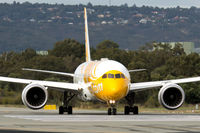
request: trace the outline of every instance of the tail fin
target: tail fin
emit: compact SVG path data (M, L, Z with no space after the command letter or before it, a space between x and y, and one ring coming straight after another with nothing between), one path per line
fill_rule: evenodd
M85 9L84 7L84 12L85 26L85 47L86 55L86 59L87 63L89 61L91 61L90 50L89 38L88 29L87 15L86 7Z

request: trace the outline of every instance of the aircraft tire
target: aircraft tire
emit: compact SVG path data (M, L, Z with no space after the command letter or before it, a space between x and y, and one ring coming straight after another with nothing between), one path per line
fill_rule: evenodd
M72 106L68 106L68 114L72 114Z
M138 106L134 106L133 109L133 114L137 115L138 113Z
M111 115L112 111L111 108L108 108L108 115Z
M61 106L59 108L59 114L64 114L64 108L65 107Z
M113 110L112 114L115 115L117 114L117 109L115 108L111 109Z
M125 106L124 109L124 113L125 115L129 115L130 111L130 107L129 106Z

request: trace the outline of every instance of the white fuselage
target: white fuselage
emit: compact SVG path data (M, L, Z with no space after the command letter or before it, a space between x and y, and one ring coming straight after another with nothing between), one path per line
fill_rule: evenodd
M85 86L82 91L81 98L81 99L86 100L94 100L96 99L107 102L107 101L112 100L117 101L121 99L126 96L129 91L130 77L130 75L128 71L125 66L120 63L116 61L106 59L102 59L99 61L93 61L85 62L78 66L76 70L75 71L74 83L76 83L81 84Z

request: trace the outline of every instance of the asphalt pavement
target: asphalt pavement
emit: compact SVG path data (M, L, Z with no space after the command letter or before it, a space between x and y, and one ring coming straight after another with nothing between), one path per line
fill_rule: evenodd
M58 111L52 111L40 110L36 111L25 108L20 108L0 107L0 133L57 133L61 132L70 133L121 133L130 132L147 133L151 132L153 133L158 132L158 133L162 132L169 133L200 133L200 114L147 114L143 113L138 115L125 115L121 112L114 116L108 116L106 111L86 110L75 110L73 115L68 115L66 114L62 115L58 115Z

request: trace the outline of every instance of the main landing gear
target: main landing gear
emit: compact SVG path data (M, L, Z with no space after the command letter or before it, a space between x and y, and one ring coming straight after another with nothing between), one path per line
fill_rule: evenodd
M64 112L68 112L68 114L72 114L73 113L72 110L73 112L72 106L69 106L69 103L75 95L76 94L73 94L69 92L65 91L64 93L64 97L63 102L64 105L59 107L59 114L64 114Z
M129 94L124 98L126 99L129 106L125 106L124 109L124 113L125 115L129 115L131 111L132 112L134 113L132 114L138 114L138 106L134 106L134 104L135 100L134 102L135 93L131 93Z

